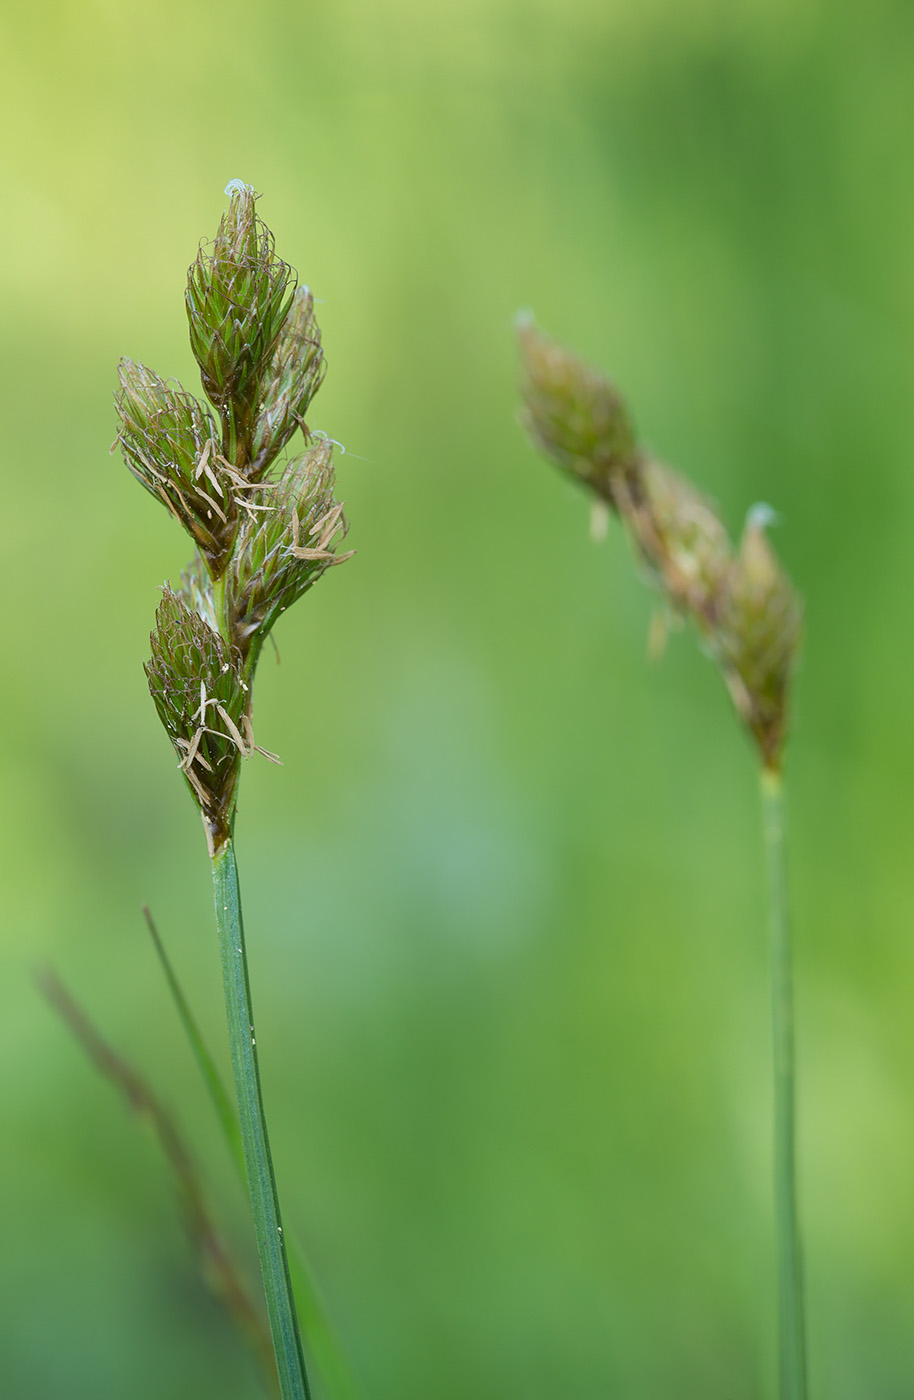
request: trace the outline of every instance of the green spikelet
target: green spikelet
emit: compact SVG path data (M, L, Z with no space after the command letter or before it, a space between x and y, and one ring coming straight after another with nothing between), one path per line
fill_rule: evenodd
M222 417L221 434L210 410L177 384L126 358L119 364L118 439L127 468L185 527L197 550L176 591L166 587L158 612L147 675L160 718L179 754L186 783L200 808L211 849L227 839L231 827L240 760L252 752L251 701L253 674L264 641L279 616L333 566L351 557L337 552L347 526L335 495L331 441L309 435L304 416L325 375L325 361L311 293L275 254L272 234L257 217L251 188L234 180L229 186L230 201L212 245L202 248L189 271L186 301L192 341L204 388ZM279 457L300 430L306 449L284 464Z
M191 535L216 578L223 570L237 530L237 509L221 459L215 423L208 411L179 385L169 384L144 366L124 358L118 368L120 390L115 399L120 422L118 438L126 466L148 491L159 499Z
M290 308L295 279L290 267L275 256L273 236L255 214L255 195L249 187L237 184L212 245L202 246L189 271L186 296L191 346L200 368L204 390L223 418L223 453L241 471L250 459L253 409L264 391L264 375Z
M304 429L304 419L311 401L322 383L326 368L321 342L320 330L314 315L313 296L307 287L299 287L295 293L263 380L262 396L257 412L252 445L251 480L257 480L282 450L299 426Z
M212 851L218 848L229 836L241 758L249 755L253 747L247 708L247 690L241 674L240 658L198 613L190 609L184 599L166 586L156 614L156 627L151 636L151 656L145 667L150 689L159 717L179 756L182 773L201 810Z
M619 484L627 482L630 492L636 484L640 458L634 426L623 398L607 377L525 320L518 327L522 369L522 422L535 445L568 473L616 507Z
M250 669L256 662L260 647L280 614L306 593L327 569L348 559L350 554L337 555L336 550L347 529L341 503L335 501L331 442L321 439L314 447L288 464L280 480L273 484L268 512L250 519L242 532L227 581L227 597L232 623L232 640Z

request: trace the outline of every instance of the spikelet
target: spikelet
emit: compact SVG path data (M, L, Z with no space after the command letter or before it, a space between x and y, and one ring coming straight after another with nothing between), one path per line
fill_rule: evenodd
M321 439L307 452L289 463L270 498L270 511L249 521L241 534L227 581L227 599L232 622L232 641L248 664L252 652L254 661L265 638L281 613L308 591L327 569L351 557L335 551L347 528L341 504L335 500L331 442Z
M237 509L221 464L214 419L202 405L177 384L171 385L141 364L123 358L118 367L120 390L115 399L119 420L118 439L126 466L151 494L157 497L186 529L205 558L214 577L221 575L237 529Z
M304 419L311 401L322 383L326 369L321 342L321 334L314 313L313 296L307 287L299 287L296 291L264 376L253 435L250 477L256 481L283 449L298 427L304 428Z
M764 533L772 513L764 506L749 511L739 550L727 573L714 638L717 656L738 712L757 742L765 767L775 770L780 767L787 723L789 690L802 639L802 605Z
M273 235L256 216L254 191L239 182L232 187L230 203L212 244L202 246L189 271L185 298L193 352L199 364L204 390L223 418L223 453L242 471L249 460L253 410L264 388L263 377L290 307L296 279L290 267L275 256Z
M609 378L535 327L528 319L517 326L522 366L522 422L534 443L564 470L618 509L618 487L623 483L636 492L640 459L635 429L624 400Z
M151 656L145 667L150 691L160 719L178 755L183 776L201 811L211 851L217 849L228 838L241 757L247 757L252 747L248 735L247 694L242 680L240 658L185 600L166 586L156 614L156 627L151 636Z
M728 534L712 503L682 475L651 459L645 459L642 467L640 500L623 497L624 517L639 551L657 585L675 610L694 621L703 631L714 626L722 582L731 562L732 547Z

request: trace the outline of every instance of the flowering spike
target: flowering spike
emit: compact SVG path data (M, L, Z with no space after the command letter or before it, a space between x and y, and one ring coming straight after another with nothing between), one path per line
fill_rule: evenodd
M237 529L237 512L221 469L215 423L207 409L175 383L168 383L142 365L123 358L118 367L120 388L115 401L120 423L118 437L124 461L134 476L169 509L193 538L214 576L220 576Z
M314 315L314 301L309 287L299 287L296 291L273 352L271 361L264 375L262 395L257 408L253 432L251 478L257 480L287 443L298 426L305 430L304 418L312 399L322 383L326 369L321 342L320 330Z
M522 367L522 422L535 445L571 475L585 484L614 506L620 483L635 481L640 459L634 426L623 398L608 378L526 320L518 328Z
M211 246L202 245L188 275L186 302L192 349L200 367L204 389L223 419L223 454L242 468L249 458L253 410L263 389L262 378L288 312L295 280L290 266L275 257L273 236L255 214L256 197L251 187L232 181L230 203Z
M312 295L306 286L296 291L292 269L275 257L272 233L256 218L254 191L235 179L226 188L231 200L212 245L202 249L190 270L186 301L194 346L205 386L223 418L221 435L211 411L176 384L125 358L119 366L118 439L128 468L183 524L198 547L176 590L167 585L158 612L147 675L160 718L179 753L184 776L202 812L209 841L218 845L230 831L240 758L252 751L251 682L261 646L279 615L313 586L326 570L350 556L337 551L347 526L335 494L331 441L308 433L303 417L323 378L325 366ZM276 466L276 458L300 426L307 450L283 466Z
M232 639L250 670L269 631L281 613L311 588L327 569L350 558L350 554L337 555L336 549L347 528L341 504L335 500L331 442L322 438L304 454L290 462L269 498L270 510L249 520L242 531L227 579L227 600L232 620Z
M736 708L758 745L765 767L776 771L780 766L788 716L788 693L802 638L802 605L766 537L764 518L750 511L742 537L739 553L732 563L726 577L715 640L720 662Z
M191 611L184 599L166 585L156 615L156 628L151 635L151 656L145 667L150 691L161 721L178 754L184 778L201 811L211 848L217 851L230 834L240 762L250 752L242 736L247 699L238 656L197 612Z
M654 460L646 459L643 464L639 492L633 497L620 494L626 522L650 573L673 607L705 627L713 626L722 579L731 561L732 547L728 534L713 505L687 478Z
M677 613L693 621L722 671L740 717L752 735L766 769L779 767L786 732L789 684L800 646L802 608L767 540L765 530L775 517L769 506L757 506L750 511L738 553L712 504L684 477L648 457L639 447L625 403L609 380L531 325L524 321L519 331L524 378L522 420L534 444L611 506L621 518L650 577Z
M295 294L296 276L274 253L273 236L255 216L255 192L238 179L225 188L230 201L213 244L202 248L189 271L186 297L191 343L206 391L222 419L220 439L211 414L188 395L128 360L121 363L118 435L128 468L183 522L199 547L177 590L164 586L145 670L157 712L179 758L180 769L202 817L212 863L234 1076L247 1177L281 1395L304 1400L310 1394L291 1283L263 1109L233 839L240 761L256 751L273 763L279 758L254 743L251 713L252 678L260 647L276 617L342 557L335 550L346 528L341 506L333 499L332 443L310 440L303 417L323 375L323 357L310 292ZM343 1388L354 1394L315 1295L308 1306L332 1370ZM283 468L270 469L298 426L309 450Z

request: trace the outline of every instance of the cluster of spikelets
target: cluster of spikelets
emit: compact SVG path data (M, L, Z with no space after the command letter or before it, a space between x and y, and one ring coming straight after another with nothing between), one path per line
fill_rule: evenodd
M311 294L275 254L272 235L256 215L254 191L237 180L229 185L230 203L212 244L202 246L189 272L186 299L191 344L213 412L178 385L127 359L119 365L118 439L127 468L185 527L197 550L177 589L165 586L145 671L159 716L178 754L183 775L201 810L211 854L230 836L241 759L254 752L251 712L252 679L261 648L279 614L303 595L327 569L351 556L335 552L346 528L341 505L335 500L331 441L311 434L304 419L326 369ZM305 449L282 464L277 459L300 429Z
M652 459L641 446L624 400L608 378L525 321L519 328L523 371L523 422L534 443L572 477L581 482L620 517L647 572L676 614L692 621L720 667L738 713L755 740L765 768L778 769L786 735L789 687L801 640L802 612L800 602L771 548L764 529L772 517L768 507L755 507L749 514L739 546L735 547L711 503L685 478Z

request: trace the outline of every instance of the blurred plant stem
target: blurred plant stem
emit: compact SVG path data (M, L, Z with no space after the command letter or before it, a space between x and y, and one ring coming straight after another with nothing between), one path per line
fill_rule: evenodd
M298 1247L293 1234L286 1238L287 1261L307 1346L333 1400L361 1400L361 1394L351 1374L330 1321L318 1286L306 1258ZM221 1076L205 1042L149 909L144 907L144 916L179 1016L204 1079L243 1189L247 1189L247 1171L238 1119Z
M66 1026L81 1045L96 1069L122 1091L131 1109L150 1123L174 1178L189 1235L198 1252L203 1277L236 1326L246 1336L258 1358L271 1393L277 1393L277 1376L271 1340L258 1310L249 1298L234 1260L211 1218L197 1167L172 1115L168 1113L142 1075L105 1041L77 1001L51 971L43 971L38 978L40 989Z
M772 969L774 1103L774 1187L777 1246L780 1378L780 1400L807 1400L806 1356L802 1256L796 1187L794 1007L791 938L786 878L785 793L781 772L763 765L760 775L764 839L767 863Z
M230 835L212 858L215 910L220 942L231 1054L251 1204L269 1319L283 1400L311 1400L286 1256L279 1205L262 1098L234 843Z

